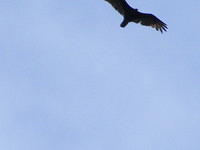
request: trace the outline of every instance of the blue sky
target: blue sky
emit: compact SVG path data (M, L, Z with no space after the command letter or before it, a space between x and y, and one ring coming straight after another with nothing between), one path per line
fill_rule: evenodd
M57 149L62 150L123 150L200 150L200 69L199 28L200 24L199 17L199 10L200 2L196 0L182 1L128 0L130 4L141 11L152 13L168 24L168 32L161 34L153 29L135 24L130 24L124 29L119 27L122 17L108 4L102 0L70 1L36 0L32 1L20 0L16 1L6 0L1 0L0 11L0 119L0 150L53 150Z

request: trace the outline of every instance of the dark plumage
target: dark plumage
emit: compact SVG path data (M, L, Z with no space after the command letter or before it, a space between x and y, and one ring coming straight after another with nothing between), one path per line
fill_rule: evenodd
M155 16L152 14L142 13L137 10L138 9L134 9L125 1L127 0L104 0L106 1L112 5L124 18L120 26L123 27L124 27L130 22L132 22L139 23L146 26L150 26L154 28L158 31L162 32L167 30L167 25Z

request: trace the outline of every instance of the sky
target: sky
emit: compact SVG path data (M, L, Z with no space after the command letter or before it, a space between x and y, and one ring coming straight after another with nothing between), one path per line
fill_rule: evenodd
M0 0L0 135L0 149L5 150L68 150L160 150L200 150L200 62L199 11L200 1L195 0L187 1L175 0L162 1L150 0L127 0L131 5L143 12L153 13L168 25L168 31L162 34L151 28L132 23L125 28L120 28L122 17L107 3L103 0L87 0L71 1L61 0L57 1L49 0L36 0L32 1L22 0L15 1L11 0Z

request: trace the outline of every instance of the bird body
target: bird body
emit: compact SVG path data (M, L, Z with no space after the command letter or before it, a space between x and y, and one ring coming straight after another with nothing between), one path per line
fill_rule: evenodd
M112 5L124 18L121 24L119 25L122 27L124 27L130 22L140 23L141 25L150 26L154 28L158 31L158 29L161 33L167 29L167 25L155 16L153 14L143 13L138 11L138 9L135 9L130 6L126 1L127 0L104 0L106 1Z

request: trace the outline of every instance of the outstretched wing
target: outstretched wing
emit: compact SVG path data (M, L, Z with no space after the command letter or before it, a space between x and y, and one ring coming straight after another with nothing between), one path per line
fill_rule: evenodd
M106 1L112 5L120 14L124 16L125 11L123 6L123 2L124 4L125 0L104 0Z
M162 32L167 30L167 25L155 16L152 14L147 14L138 12L138 18L134 20L133 21L133 22L138 23L139 23L146 26L150 26L154 28L158 31L158 30Z

